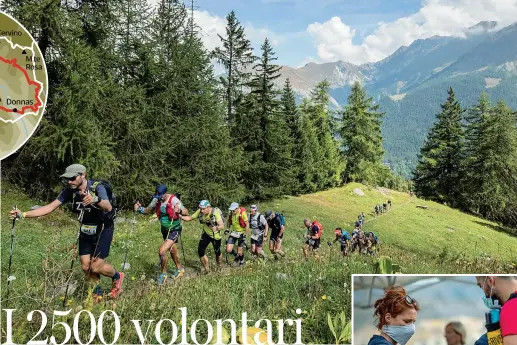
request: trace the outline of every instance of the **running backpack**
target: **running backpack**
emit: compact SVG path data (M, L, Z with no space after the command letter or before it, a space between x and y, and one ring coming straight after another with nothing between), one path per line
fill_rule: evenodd
M281 225L285 227L285 219L283 215L284 214L282 214L279 212L275 212L276 218L277 216L280 220Z
M203 218L203 215L200 210L199 214L198 219L201 224L205 224L209 226L217 226L217 221L215 216L215 212L218 211L221 216L222 222L223 220L223 226L225 222L224 223L225 218L222 212L219 208L215 207L212 207L212 209L210 213L210 224L206 223Z
M323 228L321 224L322 223L317 222L319 221L314 221L312 225L317 227L318 229L318 233L320 239L321 237Z
M243 218L243 214L246 214L246 210L244 207L240 207L239 210L239 224L241 228L245 228L246 226L246 224ZM228 216L228 223L227 221L228 226L231 226L232 224L233 213L230 213Z
M169 220L176 220L180 217L179 216L176 212L175 213L172 205L172 199L176 196L172 194L166 202L166 212L169 218ZM158 218L159 219L160 219L162 202L159 200L156 206L156 214Z
M265 229L265 224L264 226L261 222L261 216L264 220L265 218L265 216L258 212L257 213L257 222L259 230L264 231ZM251 218L251 214L249 218L250 220ZM267 225L267 221L266 219L266 223Z
M117 208L117 204L115 195L112 187L108 181L98 179L100 180L92 180L91 179L92 183L90 187L90 193L95 196L97 195L96 192L97 187L100 185L104 186L105 189L108 197L108 201L109 201L113 209L109 212L104 212L103 215L103 219L106 220L113 220L116 216Z

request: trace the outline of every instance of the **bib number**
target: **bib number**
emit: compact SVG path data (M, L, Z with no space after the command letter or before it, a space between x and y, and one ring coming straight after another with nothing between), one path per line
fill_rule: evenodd
M87 235L96 235L97 225L82 225L81 228L81 232Z
M231 237L240 238L242 234L238 232L234 232L236 231L230 233L230 235Z

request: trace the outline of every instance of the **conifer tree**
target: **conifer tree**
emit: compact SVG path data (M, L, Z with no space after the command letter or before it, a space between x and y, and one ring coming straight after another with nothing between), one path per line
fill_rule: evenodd
M383 173L384 169L382 163L384 153L381 130L381 120L385 113L379 112L379 104L373 104L373 99L367 95L363 87L357 82L353 85L346 107L342 114L342 124L340 134L343 141L343 154L346 164L344 175L345 182L350 181L355 181L367 183L375 183Z
M316 130L316 136L318 140L318 150L313 152L318 156L315 156L318 162L318 169L315 171L316 183L319 188L323 189L336 186L341 182L341 176L343 172L343 163L336 140L332 136L330 120L331 114L329 108L329 97L330 84L326 79L318 84L311 92L310 104L305 106L304 108L310 118L312 124Z
M291 85L289 78L284 81L284 86L281 94L280 105L280 112L285 121L287 128L286 138L289 140L291 147L291 167L293 171L293 186L290 188L292 193L297 194L302 191L301 184L299 180L302 161L303 148L300 142L302 136L301 129L301 113L296 103L296 98L295 93Z
M468 203L467 205L477 213L489 219L504 221L510 224L515 224L517 216L511 217L510 208L517 204L517 130L514 124L512 111L503 101L499 101L495 107L491 108L487 97L484 93L472 112L471 120L467 128L468 138L467 145L466 172L465 181Z
M243 93L243 87L246 86L251 76L249 68L256 58L252 54L253 50L250 41L246 38L243 27L238 20L234 11L231 11L227 16L226 37L218 35L222 43L222 48L218 47L213 51L212 55L218 62L222 64L226 71L226 75L219 78L224 89L225 101L227 109L226 114L227 120L231 125L234 120L236 106L242 101Z
M464 134L462 124L463 110L460 104L456 99L453 89L449 87L447 101L441 105L442 110L437 116L437 121L430 131L426 142L422 148L419 157L419 161L415 171L415 187L417 194L430 199L441 202L446 202L450 205L454 206L458 206L461 196L461 164L463 156Z
M217 98L216 85L210 60L198 35L190 30L188 11L181 3L172 4L164 1L158 10L154 25L154 45L161 54L158 58L158 67L159 71L157 83L161 87L156 89L153 98L153 106L158 114L152 128L160 129L153 145L162 148L156 158L161 170L162 181L183 191L185 196L191 200L199 200L208 198L215 204L225 204L233 200L240 200L244 195L244 190L239 181L243 156L239 148L231 149L228 128L224 126L223 113Z
M249 164L245 178L252 196L256 198L272 197L290 192L293 187L294 179L294 171L292 167L291 155L292 143L289 136L289 131L285 119L280 112L279 91L275 89L274 82L280 75L280 66L274 64L276 57L267 37L261 47L262 53L258 62L253 66L254 74L250 82L251 91L244 106L245 110L238 114L238 123L233 131L238 137L243 139L244 147Z

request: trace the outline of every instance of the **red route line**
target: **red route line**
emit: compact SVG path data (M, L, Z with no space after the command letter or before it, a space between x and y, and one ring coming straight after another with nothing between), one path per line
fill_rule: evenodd
M27 72L23 67L17 64L17 59L13 58L12 60L8 60L0 56L0 61L11 65L15 68L19 69L24 75L29 85L33 85L36 86L35 93L35 97L37 100L37 104L30 106L25 106L15 112L24 115L26 109L34 111L35 113L42 104L42 103L38 96L41 88L41 85L33 81L31 81ZM7 112L13 112L15 110L0 106L0 110L3 110Z

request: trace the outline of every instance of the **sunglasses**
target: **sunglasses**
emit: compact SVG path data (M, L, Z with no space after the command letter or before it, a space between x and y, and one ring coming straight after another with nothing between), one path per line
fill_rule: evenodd
M416 304L417 303L415 299L414 299L408 295L407 294L404 298L404 301L410 306L412 306Z
M79 174L74 176L66 179L69 181L73 181L79 176L81 176Z

